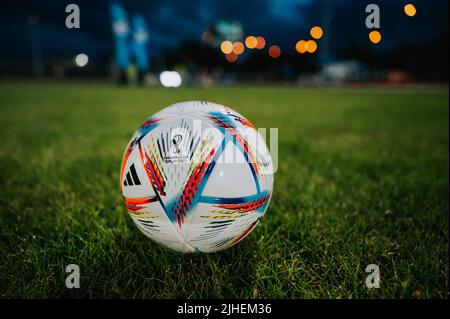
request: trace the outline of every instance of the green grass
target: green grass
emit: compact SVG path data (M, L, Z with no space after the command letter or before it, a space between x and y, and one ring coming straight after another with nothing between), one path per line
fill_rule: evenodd
M230 298L234 297L251 298L448 298L448 209L449 121L448 94L444 91L394 91L351 89L304 89L289 87L188 88L174 90L158 88L122 88L102 84L0 83L0 298L31 297ZM158 246L139 232L130 219L123 204L119 187L119 169L124 148L135 129L149 116L161 108L182 100L207 100L231 106L259 127L279 127L279 168L276 174L272 202L261 223L245 240L228 250L208 255L183 255ZM81 288L69 290L65 286L65 265L76 263L81 267ZM379 264L382 280L380 289L368 290L365 286L365 266Z

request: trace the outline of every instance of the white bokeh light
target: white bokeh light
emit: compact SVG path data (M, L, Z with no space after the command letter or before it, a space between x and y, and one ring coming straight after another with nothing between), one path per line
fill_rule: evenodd
M75 59L75 63L78 67L82 67L86 66L89 61L89 59L87 55L83 53L79 53L81 54L76 55Z
M173 88L179 87L182 83L182 79L180 74L176 71L162 71L159 77L161 84L165 87L175 87Z

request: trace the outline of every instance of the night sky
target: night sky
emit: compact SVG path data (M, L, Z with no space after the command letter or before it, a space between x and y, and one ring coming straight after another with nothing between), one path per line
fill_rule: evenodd
M141 13L147 20L150 28L150 53L155 56L166 50L170 50L187 41L199 41L202 33L210 24L218 20L227 20L238 21L242 23L245 34L263 35L270 44L279 44L283 51L294 54L294 47L297 40L308 37L309 28L314 25L321 25L321 17L324 0L229 0L225 1L199 0L156 0L146 1L121 1L129 12ZM15 0L2 4L0 15L0 62L13 61L27 61L31 59L30 48L30 28L28 21L29 14L35 12L39 14L39 31L41 35L44 58L48 59L73 57L76 53L85 52L95 59L112 50L113 42L110 23L109 2L104 0L36 1ZM420 0L410 1L417 7L417 15L411 19L403 13L403 6L408 2L392 0L388 1L331 0L332 13L330 32L330 50L332 54L353 44L370 46L367 37L368 31L365 26L366 15L365 10L366 4L377 3L381 10L381 29L383 40L376 50L391 50L402 44L411 43L419 43L448 32L448 0ZM79 4L81 12L81 29L65 29L65 6L70 3Z

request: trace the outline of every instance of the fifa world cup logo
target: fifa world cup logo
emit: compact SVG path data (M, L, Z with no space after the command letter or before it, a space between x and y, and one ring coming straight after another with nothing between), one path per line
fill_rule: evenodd
M179 146L182 140L182 135L178 134L177 134L173 136L172 141L172 142L174 146L174 152L175 154L179 154L181 151L181 150Z

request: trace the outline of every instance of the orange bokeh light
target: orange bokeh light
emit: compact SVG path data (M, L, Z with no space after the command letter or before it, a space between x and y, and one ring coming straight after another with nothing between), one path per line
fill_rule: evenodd
M369 34L369 38L372 43L377 44L380 42L382 37L380 32L378 31L371 31Z
M302 54L306 52L306 41L304 40L299 40L296 44L295 48L298 53Z
M314 26L310 31L310 35L315 39L319 39L323 36L323 32L322 28L318 26Z
M221 44L220 48L223 53L225 54L229 54L233 52L233 43L230 41L223 41Z
M281 52L281 50L279 46L277 45L272 45L269 49L269 56L273 58L278 58L280 56Z
M404 6L404 10L405 14L411 17L413 17L416 13L417 11L414 5L412 4L408 4Z
M257 43L256 48L259 49L263 49L265 47L266 43L265 39L263 38L265 37L259 36L255 39L257 39Z
M256 48L256 47L258 43L258 41L256 37L252 36L248 36L245 40L245 46L246 44L247 48L252 49Z
M226 54L226 59L227 61L232 63L236 61L237 61L238 56L236 55L238 54L236 54L232 52L233 53Z
M243 53L245 48L244 47L243 43L241 42L235 42L233 45L233 53L237 55L239 55Z
M309 40L305 43L305 47L306 51L310 53L314 53L317 49L317 43L313 40Z

